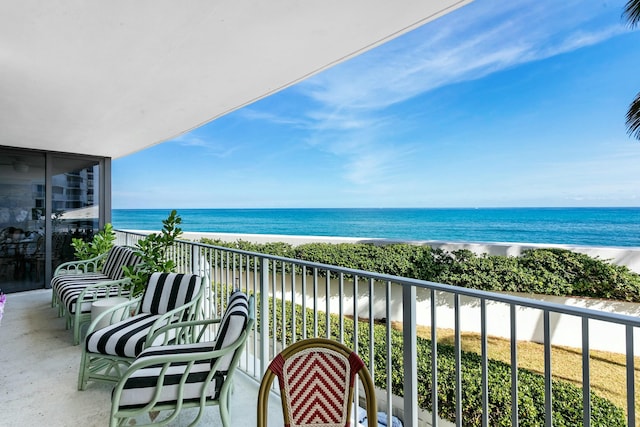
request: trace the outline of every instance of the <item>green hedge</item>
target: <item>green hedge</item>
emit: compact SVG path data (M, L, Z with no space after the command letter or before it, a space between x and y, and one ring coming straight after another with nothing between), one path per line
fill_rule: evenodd
M489 360L488 367L489 411L489 426L511 426L511 367L503 362ZM475 353L462 352L461 358L462 386L462 414L464 426L481 426L482 407L481 368L481 357ZM544 425L544 377L524 369L518 369L518 415L520 427ZM455 355L453 346L439 344L437 350L439 416L455 423ZM582 389L562 381L552 381L553 426L582 426ZM417 338L418 368L418 405L425 410L431 410L431 340ZM591 424L597 426L625 426L625 412L609 401L591 392L592 413ZM374 381L377 387L387 389L386 367L386 325L374 324ZM403 343L402 332L391 329L392 390L395 395L403 396ZM276 300L276 331L273 330L272 315L268 315L272 333L281 340L284 325L286 344L292 343L293 319L290 302L285 303L285 322L282 322L281 301ZM369 322L358 322L358 353L369 368ZM343 341L347 343L353 343L354 321L343 317L344 331ZM302 315L300 306L296 306L295 326L296 341L302 339ZM318 313L318 327L317 336L326 337L326 313ZM331 339L339 339L339 317L331 314ZM314 321L312 309L306 309L307 335L312 337ZM273 302L270 298L270 309Z
M315 243L294 246L282 242L257 244L239 240L231 243L218 240L202 239L202 243L338 266L483 290L523 292L563 296L581 296L640 302L640 276L623 266L618 266L597 258L563 249L526 249L521 256L477 255L468 250L448 252L426 246L403 244L380 245L343 243L339 244Z

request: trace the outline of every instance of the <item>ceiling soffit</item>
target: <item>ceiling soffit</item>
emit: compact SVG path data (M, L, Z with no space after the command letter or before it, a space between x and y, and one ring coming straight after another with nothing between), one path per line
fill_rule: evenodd
M193 0L181 3L173 0L51 1L22 0L0 3L0 145L116 157L123 156L174 137L280 90L466 4L471 0L406 0L402 2L375 0L307 0L231 1Z

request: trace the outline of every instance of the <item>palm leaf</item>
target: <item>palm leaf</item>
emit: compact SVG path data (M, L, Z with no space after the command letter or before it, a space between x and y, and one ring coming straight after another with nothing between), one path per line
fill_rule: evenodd
M627 19L631 27L634 27L640 23L640 0L628 0L625 7L623 14Z
M640 139L640 93L638 93L633 101L629 107L628 111L626 115L626 121L627 133L631 136L635 137L636 139Z

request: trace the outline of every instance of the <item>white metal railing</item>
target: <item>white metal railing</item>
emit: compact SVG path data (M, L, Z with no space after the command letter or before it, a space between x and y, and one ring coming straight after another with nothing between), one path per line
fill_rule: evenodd
M553 392L552 369L553 317L559 315L576 316L581 323L582 348L574 349L582 354L582 422L584 426L593 426L591 410L593 405L590 375L590 323L599 322L624 329L626 383L622 385L626 398L626 421L628 426L636 425L636 410L634 336L640 329L640 319L583 308L405 278L190 242L179 241L171 255L178 263L178 271L204 275L211 284L206 297L208 316L219 317L223 311L226 298L233 289L241 289L256 295L257 325L246 352L241 368L248 374L259 380L271 359L285 346L302 338L323 336L347 343L366 360L377 387L383 391L379 400L388 417L399 415L405 426L441 425L444 417L454 420L456 426L468 425L463 419L463 363L461 314L465 309L461 301L472 299L479 308L480 338L480 392L481 426L493 425L490 416L494 403L489 391L489 365L488 304L504 304L509 308L510 352L510 379L508 383L510 401L504 410L511 410L511 425L518 426L519 355L518 350L518 313L526 309L539 310L541 314L544 361L543 379L544 426L553 426ZM439 367L438 351L445 348L437 344L443 306L449 306L453 324L455 380L453 413L442 415L439 393ZM420 373L417 317L428 318L430 329L430 378L422 378ZM118 231L117 244L132 245L143 235ZM394 318L402 331L401 352L393 344ZM400 405L393 391L393 382L399 378L402 385L402 396ZM419 393L419 384L431 383L428 400ZM403 373L394 370L394 356L403 358L400 364ZM430 414L419 407L420 398L429 406ZM380 327L385 333L374 333ZM385 362L376 364L376 358Z

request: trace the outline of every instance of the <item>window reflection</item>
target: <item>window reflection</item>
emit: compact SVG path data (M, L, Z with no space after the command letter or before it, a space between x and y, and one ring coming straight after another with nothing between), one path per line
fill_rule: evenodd
M45 154L17 151L3 150L0 155L0 287L5 292L12 292L43 287L44 280L45 244L44 198L45 178Z
M73 238L79 238L89 242L99 227L98 182L99 172L98 162L84 159L71 159L54 157L55 173L52 178L52 264L53 270L60 264L74 259L74 251L71 243Z
M60 264L74 259L74 251L71 242L74 237L90 240L99 227L99 159L76 156L67 156L0 147L0 290L6 293L45 288L47 270L52 271ZM51 246L51 266L48 270L45 264L48 259L46 251L49 238ZM51 207L50 230L46 230L46 214L48 203ZM47 194L47 172L50 176L51 192ZM45 164L51 165L51 170L46 171Z

